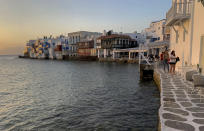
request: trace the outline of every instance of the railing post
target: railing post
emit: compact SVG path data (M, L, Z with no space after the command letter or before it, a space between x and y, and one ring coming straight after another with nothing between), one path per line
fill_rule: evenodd
M183 12L186 17L187 12L186 8L187 10L187 0L184 0L184 3Z
M175 15L177 12L177 1L175 1L173 9L173 14Z

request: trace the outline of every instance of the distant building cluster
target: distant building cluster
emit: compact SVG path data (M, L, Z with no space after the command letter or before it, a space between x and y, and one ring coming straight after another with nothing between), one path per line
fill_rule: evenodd
M142 31L143 37L145 37L146 41L146 43L148 43L158 41L169 41L170 39L170 28L166 26L166 19L162 19L162 20L152 22L150 25L151 26L147 28Z
M77 32L74 32L70 33L69 32L67 36L61 35L57 37L51 37L53 36L48 37L46 36L42 38L35 40L29 40L26 45L25 51L24 52L24 56L28 56L29 58L46 59L62 59L76 57L90 57L105 58L114 56L113 55L113 50L120 49L135 48L139 46L139 44L144 44L145 40L140 33L135 32L133 33L125 33L127 34L120 33L116 33L112 31L107 31L109 32L104 31L103 33L96 32L81 31Z
M146 56L150 55L159 56L159 54L168 48L175 51L177 55L182 59L177 65L183 67L187 66L200 68L202 73L204 72L204 34L203 30L204 16L203 14L204 10L203 4L203 0L172 0L172 6L166 14L166 19L151 22L149 27L145 29L140 33L135 32L133 33L114 33L113 31L103 32L104 33L94 32L82 31L70 33L66 36L52 37L45 37L40 39L28 41L24 55L32 58L36 58L63 59L67 57L73 57L88 56L100 58L110 58L114 59L121 58L135 59L138 58L138 53L140 49L141 45L145 48Z

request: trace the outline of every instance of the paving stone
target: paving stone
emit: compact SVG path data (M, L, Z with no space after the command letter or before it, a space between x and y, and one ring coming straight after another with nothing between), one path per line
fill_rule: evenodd
M180 116L168 113L165 113L161 116L165 119L171 120L182 121L187 121L187 119L180 117Z
M163 94L168 95L173 95L173 93L171 92L163 92Z
M170 90L163 89L163 92L171 92L173 90L169 89Z
M163 90L168 89L174 90L176 88L172 88L168 87L169 88L163 87Z
M175 94L180 95L185 95L185 92L175 92Z
M200 118L204 118L204 113L192 113L193 116L196 117Z
M162 85L166 87L175 87L170 83L169 83L162 81Z
M177 82L175 83L174 81L174 85L180 87L185 86L185 84L180 83L182 82Z
M204 103L204 99L192 99L191 101L194 103Z
M180 107L177 103L173 102L165 102L164 105L164 107L176 108L180 108Z
M186 91L183 89L178 89L173 91L178 91L178 92L182 91Z
M195 104L199 107L204 107L204 104Z
M165 89L176 89L174 87L170 87L162 86L164 90Z
M175 99L173 98L163 98L163 101L174 102L175 102Z
M204 124L204 119L195 119L192 121L198 124Z
M178 114L185 116L188 116L190 114L188 112L181 109L177 109L169 108L164 108L165 111L167 111Z
M198 95L198 91L193 91L195 90L190 91L188 90L187 94L192 95Z
M174 95L163 95L163 97L174 98Z
M173 82L175 83L179 83L180 84L182 82L180 78L176 77L178 78L174 77L176 78L173 78Z
M176 97L181 98L186 98L188 96L184 95L176 95Z
M185 87L179 87L176 89L181 89L185 90L187 88Z
M204 131L204 126L200 126L199 129L200 131Z
M192 103L188 102L181 102L180 104L185 107L191 107L192 105Z
M162 81L165 85L172 86L172 85L173 84L168 81Z
M174 86L169 83L170 84L166 83L163 83L163 87L166 88L174 88Z
M180 89L186 89L183 87L187 87L184 85L176 85L175 83L175 87L179 88Z
M195 128L191 125L186 123L174 121L167 120L165 123L165 125L171 128L178 129L176 130L189 131L195 131Z
M195 86L193 84L189 83L185 83L187 86L191 87Z
M186 110L193 112L204 112L204 108L198 107L193 107L191 108L186 108Z
M168 83L170 86L172 84L170 80L166 79L162 79L163 84L164 83Z
M177 101L181 102L182 101L190 101L188 99L182 98L177 98Z
M194 98L200 98L200 96L198 95L189 95L189 97Z
M184 85L184 84L181 79L177 78L175 79L173 79L173 83L176 85ZM178 79L180 80L175 80Z

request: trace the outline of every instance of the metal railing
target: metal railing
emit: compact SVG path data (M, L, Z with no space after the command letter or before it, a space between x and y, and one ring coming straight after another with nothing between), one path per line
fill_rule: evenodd
M189 17L191 16L192 6L192 2L189 2L185 3L174 3L171 8L167 13L166 16L167 20L167 24L168 23L174 19L183 18Z
M148 49L148 47L144 45L140 45L139 48L139 50L142 52L139 52L139 65L140 65L142 61L147 61L145 62L149 65L151 65L151 64L148 59L148 58L144 56L144 52L141 50Z

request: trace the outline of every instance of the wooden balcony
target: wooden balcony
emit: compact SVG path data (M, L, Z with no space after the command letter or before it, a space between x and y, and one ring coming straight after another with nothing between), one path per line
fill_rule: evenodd
M192 7L192 2L188 2L186 3L174 3L169 11L167 12L166 16L167 22L166 20L166 25L169 26L176 25L180 23L178 22L185 20L190 19L191 15Z

